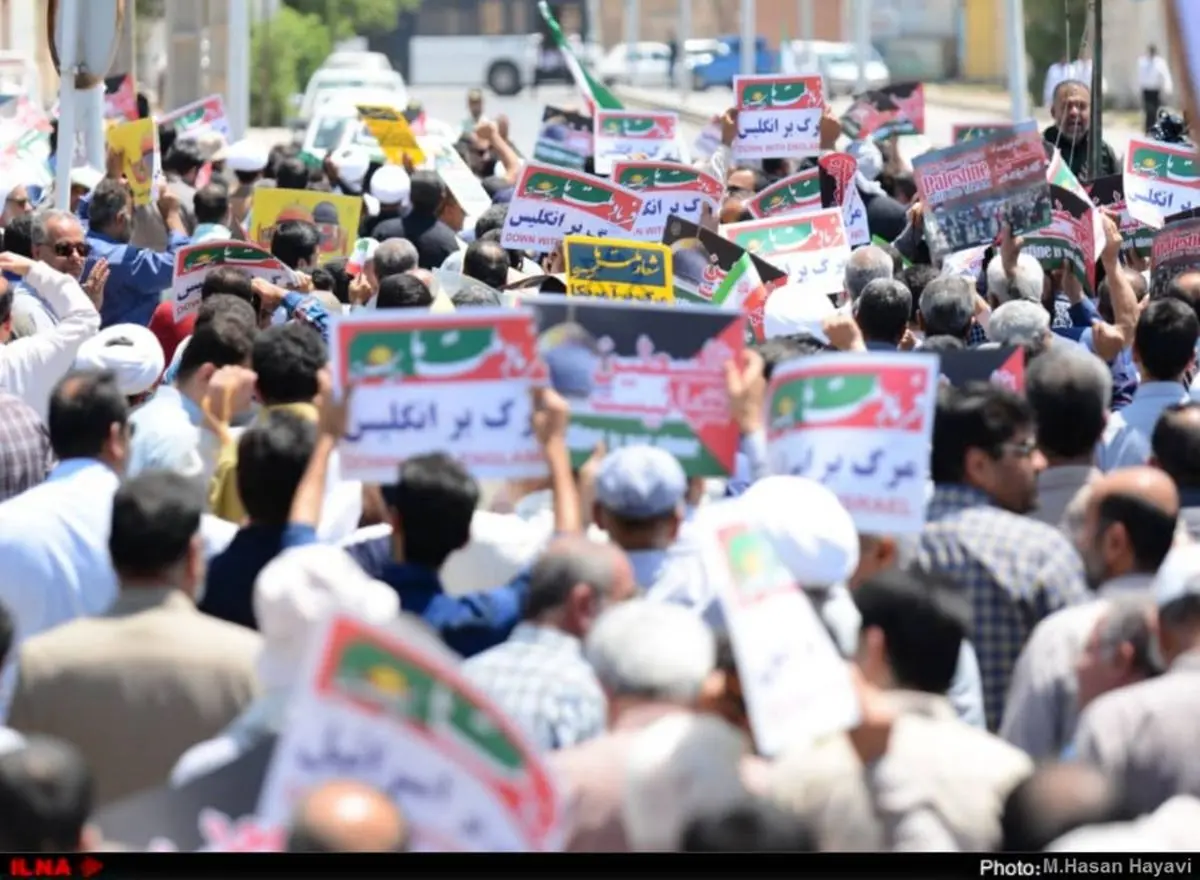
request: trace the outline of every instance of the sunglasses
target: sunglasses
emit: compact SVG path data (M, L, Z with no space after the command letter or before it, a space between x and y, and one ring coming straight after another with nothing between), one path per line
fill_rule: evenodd
M59 242L52 246L55 254L60 257L67 257L74 253L85 258L89 256L91 251L91 245L86 242Z

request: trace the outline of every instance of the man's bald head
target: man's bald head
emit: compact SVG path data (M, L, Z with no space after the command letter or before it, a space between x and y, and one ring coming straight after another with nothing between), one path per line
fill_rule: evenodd
M630 598L635 592L634 575L627 556L616 544L595 542L579 536L565 536L552 541L533 566L524 611L525 620L551 622L580 637L584 636L591 621L603 606Z
M318 786L307 795L296 810L289 833L287 852L298 853L403 852L408 850L410 833L408 825L400 809L382 793L370 786L355 781L337 780Z
M1003 852L1037 852L1072 830L1088 825L1122 821L1128 818L1125 814L1122 793L1118 785L1098 770L1086 764L1061 763L1045 765L1013 789L1006 801L1001 822L1003 833Z
M1160 415L1152 435L1151 445L1153 463L1167 474L1181 491L1200 489L1200 404L1190 401L1169 407Z
M1091 484L1085 516L1086 542L1080 549L1088 571L1089 580L1095 587L1111 578L1133 573L1154 574L1174 543L1180 504L1178 492L1172 479L1158 468L1140 466L1120 469L1108 473Z

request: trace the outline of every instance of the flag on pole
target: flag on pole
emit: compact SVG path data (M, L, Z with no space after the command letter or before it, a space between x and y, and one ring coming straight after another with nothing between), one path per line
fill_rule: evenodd
M794 74L798 72L792 45L787 33L786 26L784 26L781 36L780 47L780 65L779 69L781 74Z
M564 35L546 0L540 0L538 6L539 12L547 26L555 45L562 54L565 62L583 99L587 115L594 116L597 109L612 110L624 109L620 101L603 85L592 77L579 61Z

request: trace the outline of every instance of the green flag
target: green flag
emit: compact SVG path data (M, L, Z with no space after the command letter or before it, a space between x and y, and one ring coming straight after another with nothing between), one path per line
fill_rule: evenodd
M545 0L539 0L538 9L550 32L555 45L561 52L574 81L584 100L588 115L594 116L597 109L606 110L619 110L624 109L622 104L608 89L595 79L591 75L582 65L571 48L558 23Z

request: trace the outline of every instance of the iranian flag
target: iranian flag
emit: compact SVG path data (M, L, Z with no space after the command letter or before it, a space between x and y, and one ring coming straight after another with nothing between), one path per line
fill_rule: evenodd
M747 317L747 337L749 342L765 342L764 318L763 314L768 292L749 253L743 253L730 269L725 278L714 292L711 303L732 310L741 310Z
M550 32L555 45L560 51L584 102L586 115L594 117L596 110L619 110L624 109L620 101L603 85L592 77L576 57L546 1L540 0L538 9Z

